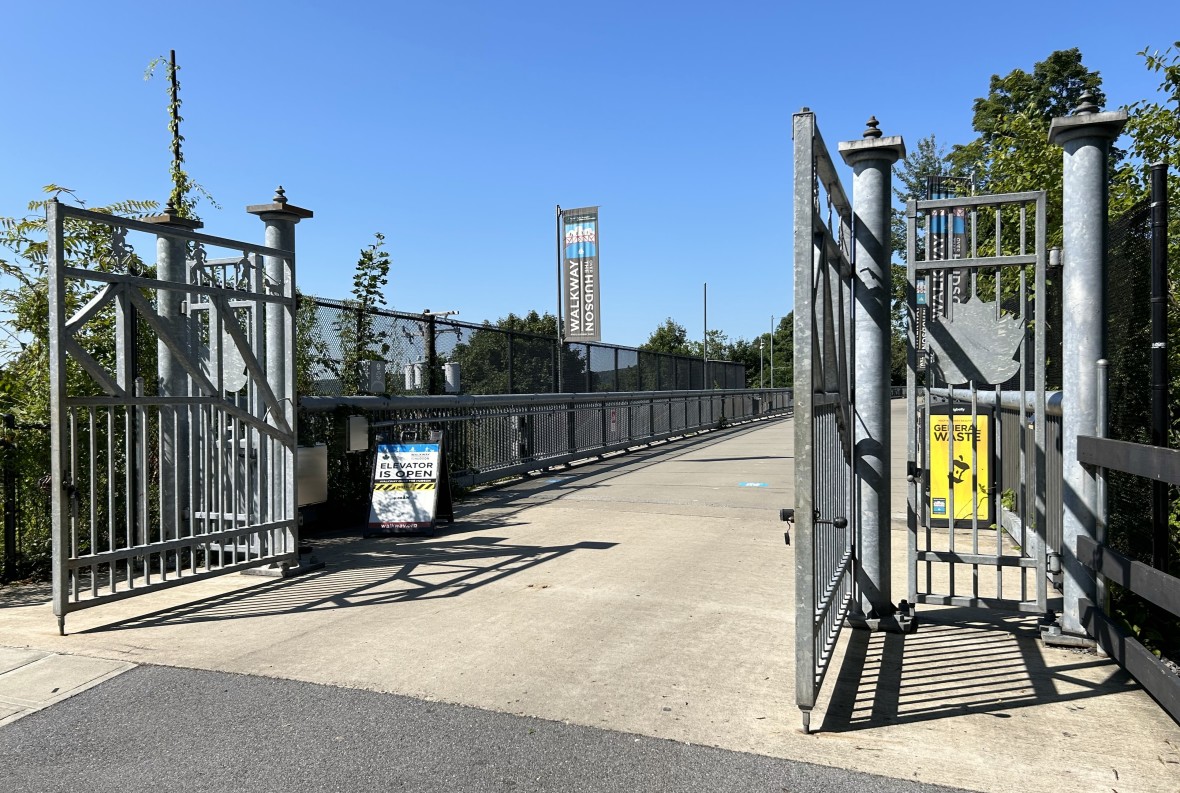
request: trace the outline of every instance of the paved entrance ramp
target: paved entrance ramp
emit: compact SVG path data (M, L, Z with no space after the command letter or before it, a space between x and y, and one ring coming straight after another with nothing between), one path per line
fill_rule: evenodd
M1180 729L1122 671L1098 656L1044 648L1035 638L1032 620L1003 618L983 623L979 612L922 609L919 632L902 638L846 631L813 718L818 734L801 735L793 688L793 549L784 545L777 509L792 504L791 422L775 421L718 432L538 477L464 502L453 530L436 538L366 539L344 534L313 540L326 569L284 582L229 575L71 615L69 636L60 637L46 604L0 609L4 643L118 660L268 676L407 695L417 698L977 790L1173 791L1180 788ZM905 548L904 525L896 524L895 548ZM894 570L894 582L904 582L903 559Z

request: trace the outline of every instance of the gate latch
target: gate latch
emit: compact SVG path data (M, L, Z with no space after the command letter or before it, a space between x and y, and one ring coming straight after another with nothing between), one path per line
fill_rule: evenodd
M788 524L788 530L784 532L785 545L790 546L790 537L789 528L794 520L794 508L784 508L780 510L780 520Z

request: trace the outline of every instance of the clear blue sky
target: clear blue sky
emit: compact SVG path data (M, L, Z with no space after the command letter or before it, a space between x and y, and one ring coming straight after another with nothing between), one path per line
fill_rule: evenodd
M1180 2L1149 0L1117 9L1107 2L892 3L694 2L211 2L188 3L6 3L0 55L0 215L20 214L50 181L72 188L92 206L124 198L165 198L169 190L166 82L141 79L148 61L174 47L180 66L188 170L224 207L200 209L210 233L261 241L262 226L243 206L268 201L280 182L291 201L316 213L298 227L299 286L309 293L346 298L358 251L380 230L395 261L387 299L401 311L460 309L463 320L478 321L531 310L555 310L554 206L601 205L603 340L636 346L668 315L700 338L702 283L709 283L709 324L735 337L753 337L791 309L790 114L809 105L828 143L859 137L870 113L911 144L933 132L946 144L970 140L971 100L986 93L990 75L1030 67L1056 49L1080 46L1087 66L1101 71L1111 106L1152 95L1158 82L1135 53L1180 39Z

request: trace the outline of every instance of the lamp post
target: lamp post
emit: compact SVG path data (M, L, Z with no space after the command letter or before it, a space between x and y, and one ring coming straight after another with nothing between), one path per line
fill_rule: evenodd
M770 364L771 382L770 386L773 390L775 386L774 359L774 334L775 330L774 321L774 316L771 314L770 339Z
M765 339L760 339L760 389L764 387L763 376L764 371L763 354L763 350L765 342Z

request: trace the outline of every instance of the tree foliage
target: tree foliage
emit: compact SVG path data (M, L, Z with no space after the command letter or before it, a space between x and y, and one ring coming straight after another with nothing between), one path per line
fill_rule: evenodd
M678 355L689 355L693 354L685 326L676 322L673 318L669 317L652 332L647 341L640 345L639 349L655 352Z
M376 311L387 307L385 292L391 267L390 254L384 248L385 236L377 231L374 242L361 249L354 273L351 299L345 302L345 309L335 324L335 331L340 343L341 353L337 372L343 395L359 394L367 384L362 367L363 362L385 360L392 346L388 330L380 327Z
M556 351L557 322L553 313L539 314L534 310L523 316L511 313L471 334L469 340L459 342L447 357L448 361L460 363L462 391L473 394L539 393L552 392L555 384L554 359ZM584 361L567 347L562 353L566 374L584 372Z

